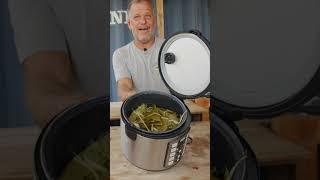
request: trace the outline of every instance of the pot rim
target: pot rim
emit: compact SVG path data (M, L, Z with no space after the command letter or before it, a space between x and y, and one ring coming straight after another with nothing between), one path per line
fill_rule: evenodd
M211 125L213 129L211 131L213 134L213 131L217 131L217 133L219 133L223 139L225 141L229 144L232 149L232 155L229 155L236 159L233 161L236 162L243 157L248 155L247 149L241 140L241 136L237 130L233 128L217 115L213 113L211 113L212 118L211 121L212 125ZM241 162L239 166L238 166L234 175L232 179L235 179L235 177L240 177L240 180L244 180L246 178L247 166L247 162L246 160ZM215 144L211 144L212 147ZM237 149L233 148L236 147Z
M191 119L190 116L190 112L184 102L177 97L173 95L166 93L158 91L145 91L135 94L124 101L121 107L121 121L123 121L126 126L130 126L128 127L141 135L147 135L158 136L167 135L177 131L184 127L183 125L187 123L188 124L187 128L190 124L190 121L187 119ZM154 94L162 96L164 96L173 100L179 104L182 108L186 114L178 125L178 126L173 129L167 131L155 132L144 130L140 128L137 128L133 123L128 120L128 116L126 116L125 112L125 108L126 108L128 103L138 97L140 97L146 95L151 95L149 94Z
M38 170L41 170L41 174L42 174L48 179L54 179L54 177L52 177L52 173L48 171L47 164L46 156L43 147L47 139L48 134L52 131L49 131L58 123L63 119L63 120L68 119L70 119L75 116L77 111L78 113L81 108L81 112L85 110L87 110L91 108L93 104L99 104L104 102L108 102L108 97L104 96L99 96L101 97L94 97L76 104L71 105L60 112L53 117L45 126L42 130L36 142L37 145L38 143L38 147L36 146L34 150L35 156L34 160L34 166L36 167L40 166ZM107 131L102 133L102 132L96 137L100 137L102 135L107 135L108 133L108 128ZM38 160L35 159L36 158L38 158ZM90 145L90 143L87 144Z

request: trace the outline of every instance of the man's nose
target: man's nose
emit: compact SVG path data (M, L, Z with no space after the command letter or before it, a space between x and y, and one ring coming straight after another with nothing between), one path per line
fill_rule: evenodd
M142 24L146 24L147 21L145 17L142 17L140 20L141 25Z

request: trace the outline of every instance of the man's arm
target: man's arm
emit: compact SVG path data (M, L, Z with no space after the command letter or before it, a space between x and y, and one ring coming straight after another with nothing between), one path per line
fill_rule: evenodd
M133 81L132 81L130 72L125 62L125 60L128 56L127 51L118 49L114 52L112 60L113 62L113 68L115 77L117 84L117 93L121 101L125 101L128 97L136 93Z
M42 127L52 118L61 111L72 104L88 99L88 96L83 93L80 88L72 67L70 59L64 51L44 51L40 52L37 52L24 60L23 65L24 72L27 104L29 109L31 112L36 123Z
M118 79L117 84L118 94L120 98L121 101L124 101L129 97L135 94L136 92L134 88L133 81L129 78L123 78L119 80Z

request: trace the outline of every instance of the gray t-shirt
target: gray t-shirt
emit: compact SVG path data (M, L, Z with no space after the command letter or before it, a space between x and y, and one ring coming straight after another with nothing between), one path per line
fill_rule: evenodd
M109 55L107 49L106 33L110 33L106 31L105 12L107 5L105 0L40 0L8 0L11 18L11 22L15 35L15 40L19 59L21 63L29 56L39 51L56 50L64 50L70 57L77 76L83 89L90 95L95 96L99 96L107 94L109 90L108 85L108 81L109 69L107 68Z
M133 41L126 45L116 50L113 55L113 67L116 81L122 78L130 78L133 80L134 86L137 92L152 90L160 91L164 92L169 93L168 89L161 78L158 66L158 56L161 46L164 41L165 40L157 37L154 44L150 48L145 51L140 49L136 47Z

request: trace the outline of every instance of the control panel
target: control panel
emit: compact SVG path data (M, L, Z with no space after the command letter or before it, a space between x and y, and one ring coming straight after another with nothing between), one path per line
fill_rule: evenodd
M179 162L182 157L183 154L186 146L188 136L187 134L185 135L179 139L176 140L169 143L168 143L167 148L166 159L165 157L164 167L169 167L174 165Z

